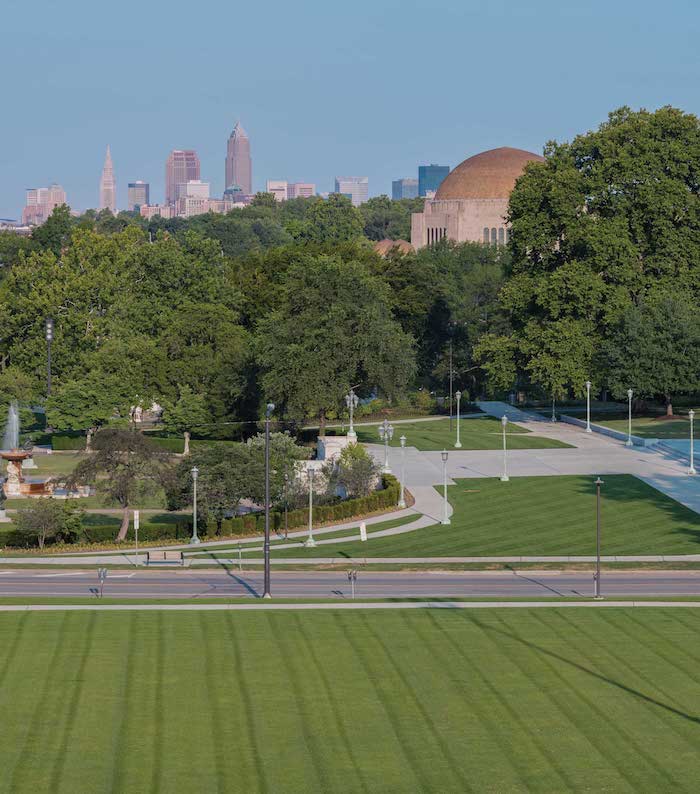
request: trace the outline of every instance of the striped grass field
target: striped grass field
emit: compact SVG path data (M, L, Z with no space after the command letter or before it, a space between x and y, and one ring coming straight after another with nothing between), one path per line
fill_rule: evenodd
M452 449L456 439L456 418L450 431L450 420L445 418L436 420L397 424L394 428L394 433L391 446L400 446L400 436L406 435L406 445L423 451ZM488 415L477 418L461 419L460 424L460 441L464 450L483 450L500 449L502 445L502 430L501 421ZM538 436L523 428L509 422L506 429L508 448L516 449L569 448L569 444L553 439ZM359 443L381 443L377 426L357 426L356 430Z
M513 477L508 483L489 478L463 479L448 487L448 497L455 510L449 526L437 525L393 536L321 546L311 549L288 549L275 552L275 556L298 557L359 557L540 556L595 555L595 495L594 478L589 476L552 476L548 477ZM602 520L602 554L607 555L700 554L700 516L632 475L609 475L603 477L601 512Z
M18 793L186 792L439 792L692 792L700 778L700 616L697 610L611 608L604 610L485 610L474 614L449 610L303 613L29 613L0 615L0 737L0 791Z

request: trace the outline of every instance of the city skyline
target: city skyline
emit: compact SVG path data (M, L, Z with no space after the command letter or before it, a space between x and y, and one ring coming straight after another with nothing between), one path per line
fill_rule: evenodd
M127 206L127 182L140 179L152 184L151 202L163 202L162 164L169 150L195 148L201 157L201 170L218 196L224 191L223 144L235 118L242 118L254 144L254 190L262 189L267 178L312 182L323 192L331 190L334 174L368 174L372 194L390 193L392 180L414 175L415 164L437 162L455 165L468 156L503 144L541 153L548 139L565 140L604 121L610 111L623 105L653 109L668 103L694 113L700 109L700 64L695 54L696 15L688 2L672 0L669 14L652 13L648 2L594 0L582 7L542 0L512 7L499 0L490 4L437 0L427 16L441 20L434 35L425 36L426 8L410 5L399 14L389 4L360 1L352 14L345 8L293 8L273 0L272 7L232 6L214 1L208 13L188 14L188 68L162 79L144 81L144 64L166 62L182 32L180 16L167 14L159 2L146 6L126 0L116 18L102 24L103 13L82 13L80 1L63 10L43 0L34 7L44 23L38 27L15 0L9 0L2 20L6 37L0 63L10 75L22 64L22 79L5 83L6 102L15 110L3 125L3 151L0 157L0 217L18 218L26 188L60 182L76 210L95 207L97 180L109 141L116 166L118 207ZM553 31L567 31L583 40L599 41L603 54L583 70L573 61L566 35L553 35ZM396 50L388 44L387 32L402 41L401 53L427 66L408 76ZM237 40L236 63L255 65L231 75L230 25L249 32ZM414 107L419 96L430 98L425 112L410 121L397 107ZM498 37L476 36L465 52L464 39L473 30L498 31ZM290 55L289 42L300 38L310 43ZM79 78L82 91L65 91ZM680 17L689 23L679 28L672 20ZM85 68L100 59L103 69ZM431 64L441 72L437 82Z
M99 184L99 210L108 209L114 214L117 212L117 203L116 184L113 165L109 143L106 149L105 159Z

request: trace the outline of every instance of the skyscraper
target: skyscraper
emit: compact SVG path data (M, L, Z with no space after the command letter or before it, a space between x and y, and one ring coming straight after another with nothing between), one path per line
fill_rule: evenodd
M418 183L419 187L418 192L418 196L426 196L427 191L436 192L444 178L450 173L450 166L444 166L433 164L427 165L419 166L418 173Z
M243 194L248 195L252 194L252 162L250 152L250 140L247 134L239 122L237 122L228 140L227 149L227 155L225 161L225 189L236 186L240 187Z
M128 210L138 212L141 206L146 206L150 204L150 184L143 181L139 180L128 184Z
M166 179L165 200L166 204L173 204L178 196L178 186L188 182L200 179L200 162L195 150L171 150L166 162Z
M418 195L418 180L413 178L404 178L392 181L392 199L395 200L416 198Z
M351 200L354 206L358 206L368 200L368 177L364 176L345 176L345 177L335 177L335 193L337 193L348 196Z
M53 184L48 187L27 189L26 196L26 204L22 214L22 224L41 225L50 215L56 206L60 206L67 203L66 193L60 185Z
M117 211L116 186L110 149L109 145L107 145L106 155L99 186L99 210L108 209L115 215Z

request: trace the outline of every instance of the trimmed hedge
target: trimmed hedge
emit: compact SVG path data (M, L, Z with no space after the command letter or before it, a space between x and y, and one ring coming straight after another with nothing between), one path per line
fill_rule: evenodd
M392 475L382 475L383 488L365 497L347 500L330 505L321 505L314 507L314 524L320 524L349 519L395 506L398 502L400 487L398 480ZM139 541L180 540L186 541L192 534L192 520L183 516L172 522L143 522L139 530ZM220 533L225 536L258 534L264 532L264 513L260 512L223 520ZM110 523L84 524L76 541L81 544L96 544L114 541L120 524L118 519ZM14 529L0 531L0 546L19 548L36 548L38 544L36 536ZM290 529L306 526L308 519L308 508L301 508L288 511L288 525ZM200 536L214 537L217 529L216 521L210 519L206 525L203 521L198 527ZM275 511L270 514L270 527L276 531L284 528L284 513ZM127 541L134 542L133 526L129 527Z
M86 445L86 434L65 434L54 434L50 435L52 448L57 451L71 451L84 450Z

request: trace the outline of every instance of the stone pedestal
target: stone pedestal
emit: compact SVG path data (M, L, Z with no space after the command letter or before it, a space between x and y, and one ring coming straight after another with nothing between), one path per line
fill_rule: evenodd
M8 460L7 467L7 476L4 488L6 496L9 498L13 497L20 496L21 492L21 486L22 478L21 474L22 470L22 461Z
M32 456L26 458L22 465L22 469L36 469L38 468Z
M0 509L0 523L6 523L11 521L11 519L7 516L6 511L5 509Z

